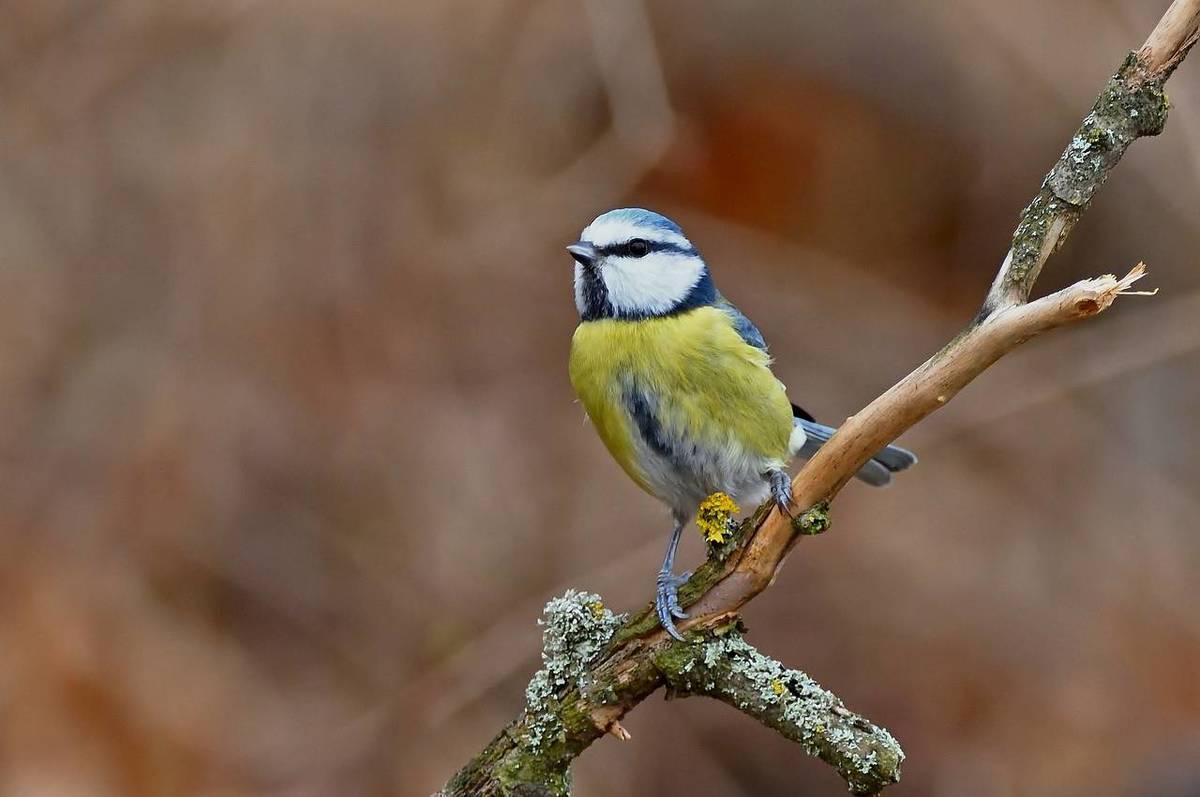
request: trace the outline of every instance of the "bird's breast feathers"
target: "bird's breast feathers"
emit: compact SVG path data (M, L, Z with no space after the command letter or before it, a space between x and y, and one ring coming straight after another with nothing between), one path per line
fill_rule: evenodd
M706 306L672 315L633 321L608 319L582 322L574 334L570 362L570 379L597 431L614 458L641 487L671 503L685 503L716 490L739 492L736 480L758 480L764 470L786 461L793 427L791 407L783 387L770 371L768 353L745 342L728 314L716 307Z

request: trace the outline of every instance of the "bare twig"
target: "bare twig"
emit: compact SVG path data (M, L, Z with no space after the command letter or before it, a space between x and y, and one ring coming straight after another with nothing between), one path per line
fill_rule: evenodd
M1200 30L1200 4L1192 0L1175 0L1137 53L1138 59L1152 75L1165 80L1197 41Z
M844 424L793 480L793 519L764 505L723 545L713 550L679 595L692 617L680 626L689 632L690 642L673 641L660 628L650 607L624 619L611 616L596 596L571 593L547 605L545 665L529 684L526 710L450 781L443 795L563 795L569 791L569 764L598 737L618 731L621 716L664 684L676 692L714 696L759 719L837 768L855 793L874 794L898 778L902 754L889 733L850 713L832 696L805 703L814 684L749 648L734 631L739 609L769 585L798 537L828 528L828 504L872 454L944 404L999 358L1038 333L1101 313L1145 274L1141 263L1120 279L1110 275L1082 281L1030 303L1028 296L1046 260L1058 248L1133 140L1161 132L1169 108L1162 85L1196 41L1200 17L1200 0L1175 0L1143 47L1125 59L1020 218L1012 243L977 317L945 347ZM822 714L828 722L799 718L807 710Z
M831 499L871 455L913 425L948 402L962 388L1007 352L1040 332L1098 314L1146 273L1140 264L1121 280L1111 275L1082 281L1031 303L1006 307L967 329L943 349L845 423L831 441L808 462L793 482L795 507L809 508ZM799 534L788 517L774 510L752 536L734 570L705 593L690 611L695 618L732 612L766 588Z

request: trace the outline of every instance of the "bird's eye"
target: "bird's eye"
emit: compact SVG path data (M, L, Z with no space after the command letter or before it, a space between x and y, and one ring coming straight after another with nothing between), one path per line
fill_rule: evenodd
M635 257L644 257L649 251L649 245L644 239L634 239L629 242L628 247L630 253Z

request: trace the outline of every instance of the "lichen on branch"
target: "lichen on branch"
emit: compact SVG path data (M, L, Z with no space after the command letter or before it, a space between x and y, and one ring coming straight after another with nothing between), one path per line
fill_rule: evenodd
M595 593L570 590L546 604L540 624L543 628L542 666L532 677L526 689L526 707L521 716L502 731L483 752L448 783L441 795L497 795L522 794L540 797L566 797L570 792L570 764L602 731L592 714L593 708L604 703L594 695L616 692L600 683L598 675L588 667L605 651L625 617L612 613Z
M526 712L532 719L525 729L523 743L535 751L545 742L560 737L564 730L555 708L555 700L569 689L585 690L589 684L588 664L600 655L623 620L605 607L598 594L569 590L561 597L553 599L546 604L540 624L543 628L543 665L532 677L526 689Z
M726 542L732 535L736 527L733 516L741 511L739 507L730 496L723 492L717 492L710 495L700 503L697 514L696 523L706 542L720 545Z
M802 671L787 668L746 643L735 623L708 633L700 643L675 643L660 650L655 660L674 696L703 695L716 698L757 719L786 738L800 744L805 751L834 767L854 794L875 794L899 779L904 754L895 738L885 729L846 709L840 698L825 689Z
M1085 280L1033 302L1026 301L1043 265L1064 239L1132 141L1161 131L1169 106L1162 85L1200 36L1200 0L1175 0L1142 47L1124 61L1022 215L1009 252L994 279L980 314L948 345L844 423L792 481L795 521L766 502L721 542L710 541L707 560L680 590L680 600L692 616L682 624L691 641L679 643L663 633L650 606L625 619L614 616L590 593L570 592L546 605L543 665L528 687L525 710L455 775L442 793L445 797L564 797L570 791L569 763L605 732L628 739L618 720L665 683L675 695L707 694L738 707L836 768L856 793L873 794L898 779L903 753L890 733L845 709L837 698L797 670L790 670L744 643L735 619L742 606L769 586L796 539L828 528L827 504L871 455L946 402L999 358L1038 333L1101 313L1143 275L1140 265L1123 278L1107 277Z
M606 732L624 740L630 737L617 720L632 706L665 684L673 696L708 695L735 706L836 768L855 794L872 794L898 779L903 753L890 733L844 707L842 701L799 670L792 670L752 649L742 638L738 621L728 622L712 630L694 632L686 643L662 636L653 643L609 653L615 631L625 619L609 611L596 594L571 590L547 603L543 615L543 664L526 687L526 709L444 787L440 797L566 797L570 792L570 763L593 741Z
M1149 68L1138 53L1129 53L1115 74L1111 77L1065 149L1045 178L1038 193L1022 212L1008 253L985 302L981 317L985 317L1001 307L1026 301L1045 261L1064 242L1097 191L1105 182L1130 145L1139 138L1158 135L1163 130L1169 109L1169 101L1164 90L1165 74Z

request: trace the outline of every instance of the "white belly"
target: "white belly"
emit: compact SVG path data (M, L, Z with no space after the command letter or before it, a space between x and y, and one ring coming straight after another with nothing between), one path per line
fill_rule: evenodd
M635 458L646 485L654 495L668 505L676 514L689 518L694 515L700 502L715 492L724 492L746 509L754 507L769 495L769 482L765 474L771 469L780 467L781 463L752 455L734 441L717 448L702 447L683 440L669 441L669 451L665 453L635 433L634 438Z

